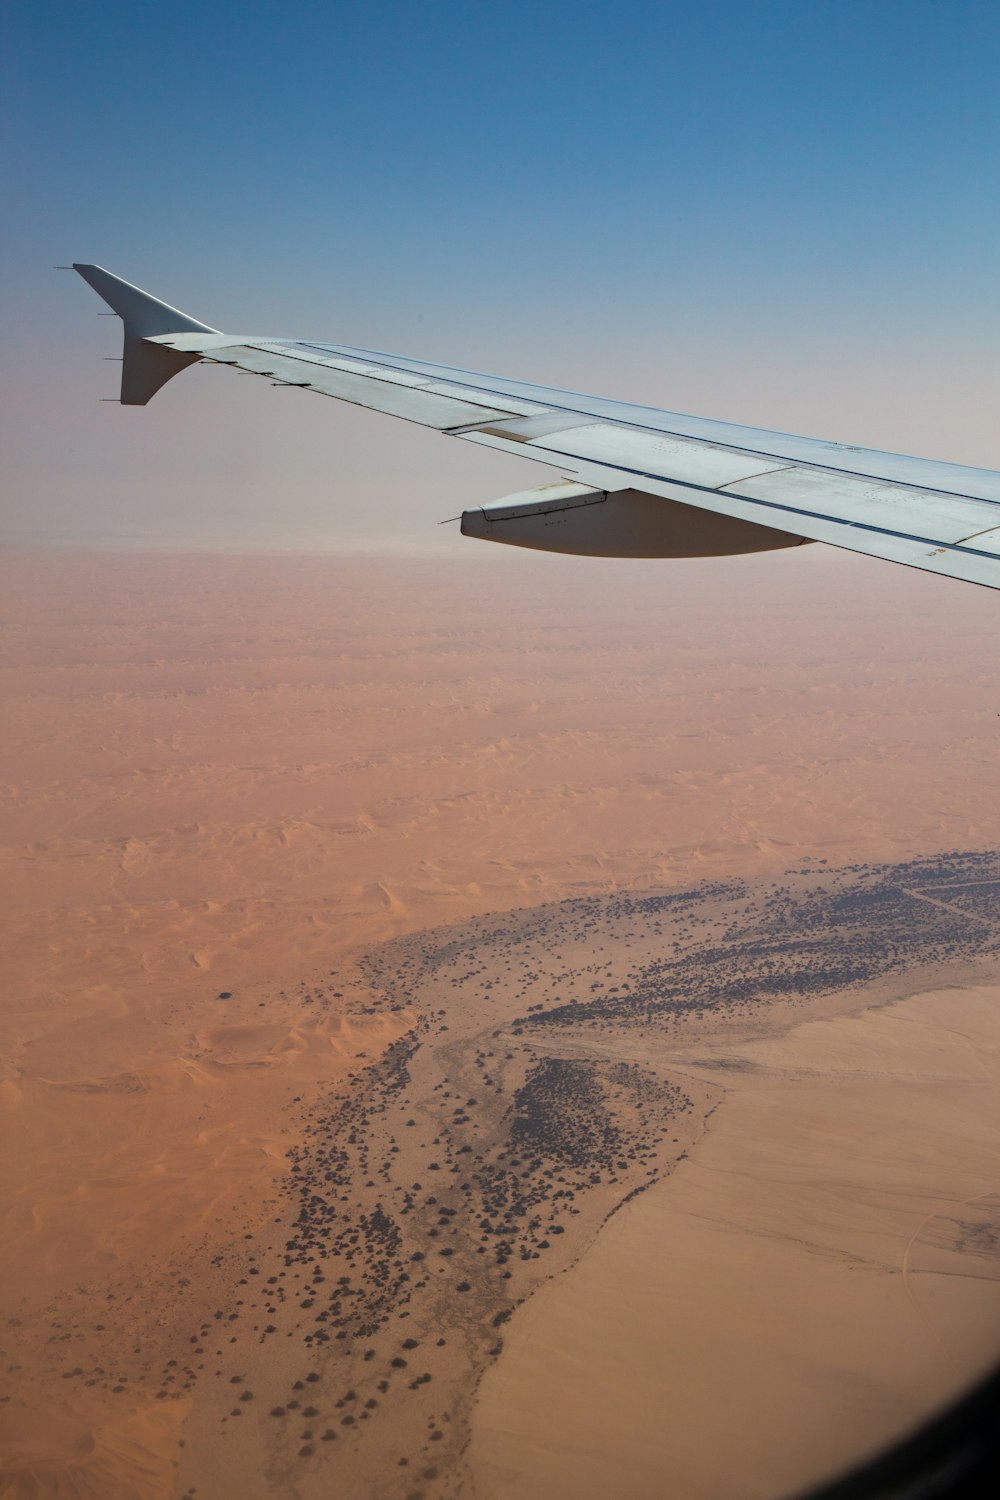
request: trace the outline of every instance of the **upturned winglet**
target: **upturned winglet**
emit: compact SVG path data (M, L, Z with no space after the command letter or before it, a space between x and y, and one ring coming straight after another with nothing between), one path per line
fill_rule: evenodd
M199 354L179 351L149 340L172 333L216 333L220 331L193 318L96 265L75 263L73 267L124 322L124 339L121 396L121 404L145 405L160 388L176 374L199 359Z

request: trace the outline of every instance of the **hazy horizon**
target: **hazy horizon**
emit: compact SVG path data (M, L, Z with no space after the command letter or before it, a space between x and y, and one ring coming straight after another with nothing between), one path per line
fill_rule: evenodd
M507 7L502 22L449 2L418 12L396 0L357 12L341 5L179 4L155 15L114 0L98 9L57 2L12 9L5 52L7 234L0 262L8 302L2 378L5 535L209 540L245 534L298 545L313 537L418 540L439 520L548 478L552 470L442 439L412 425L203 365L184 372L139 411L114 405L121 328L81 279L52 266L92 260L223 330L332 339L684 412L997 468L1000 201L988 192L1000 130L994 101L1000 18L994 6L892 0L884 5L663 5Z

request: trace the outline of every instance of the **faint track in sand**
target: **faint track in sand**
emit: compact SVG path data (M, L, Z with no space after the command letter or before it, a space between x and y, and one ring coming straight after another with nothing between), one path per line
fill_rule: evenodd
M994 1196L996 1191L992 1189L933 1210L923 1217L908 1240L901 1262L902 1286L912 1307L940 1348L946 1359L957 1369L954 1357L935 1326L927 1310L921 1305L911 1284L912 1271L911 1260L914 1247L928 1225L936 1219Z

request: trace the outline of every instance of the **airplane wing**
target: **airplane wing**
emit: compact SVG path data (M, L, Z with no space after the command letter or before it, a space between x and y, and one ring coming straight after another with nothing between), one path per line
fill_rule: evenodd
M600 556L665 557L728 555L819 542L1000 589L1000 473L667 412L379 352L313 341L226 334L197 321L93 264L73 266L123 320L125 336L121 402L143 406L170 377L197 360L236 366L280 385L300 387L436 429L447 435L552 465L560 477L548 484L463 513L464 534L536 549Z

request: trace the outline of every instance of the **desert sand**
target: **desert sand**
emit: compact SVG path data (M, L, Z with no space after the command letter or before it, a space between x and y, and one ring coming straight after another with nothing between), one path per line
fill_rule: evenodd
M334 1464L351 1493L407 1493L412 1484L345 1442L276 1439L264 1413L331 1352L305 1343L307 1319L283 1328L280 1357L246 1288L280 1277L301 1203L292 1166L311 1168L344 1126L338 1108L372 1112L386 1058L418 1037L431 1096L451 1037L431 1037L432 990L399 988L371 955L429 929L581 895L732 878L767 880L794 866L869 864L996 846L1000 814L992 786L997 716L982 642L996 607L989 594L812 550L797 557L671 566L598 564L516 555L468 562L10 553L3 556L5 753L3 1043L4 1185L3 1281L9 1315L2 1491L10 1496L223 1494L236 1465L242 1494L325 1493ZM472 1317L461 1355L434 1342L434 1387L470 1392L489 1360L488 1403L524 1324L518 1310L501 1354ZM652 1189L613 1216L625 1178L587 1194L566 1287L652 1199ZM690 1063L683 1125L641 1165L673 1191L718 1085ZM427 1409L404 1402L391 1418L398 1456L473 1418L469 1399ZM449 997L464 1045L479 1046L485 991L456 970ZM546 1081L527 1051L494 1083L501 1103ZM420 1483L444 1488L484 1482L456 1460ZM543 1255L520 1273L532 1309L550 1282ZM603 1072L599 1090L626 1111L627 1076ZM574 966L607 961L600 932L588 933ZM422 1139L398 1154L431 1150L435 1117L423 1095ZM672 1073L640 1107L674 1110ZM859 1008L855 993L827 1009Z
M611 1219L571 1274L548 1283L513 1322L504 1358L483 1379L470 1458L481 1496L651 1497L665 1493L696 1497L775 1497L798 1492L877 1450L952 1398L995 1361L1000 1339L1000 987L925 993L855 1016L801 1023L778 1036L733 1047L717 1043L677 1059L684 1072L727 1080L725 1098L706 1133L674 1173Z

